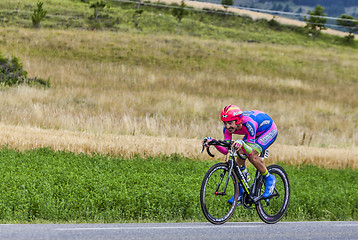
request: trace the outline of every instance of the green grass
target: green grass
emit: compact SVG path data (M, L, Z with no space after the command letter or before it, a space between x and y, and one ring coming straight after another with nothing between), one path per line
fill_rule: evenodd
M13 151L5 148L1 152L1 183L0 218L2 222L22 222L44 220L53 222L74 221L125 222L146 220L155 221L181 220L199 217L199 210L193 202L197 202L198 186L204 166L201 162L195 162L175 156L170 157L164 156L159 159L148 158L144 160L138 157L130 159L115 158L98 155L90 156L61 152L56 153L47 149L40 149L23 153Z
M199 194L202 179L206 171L215 162L191 160L178 155L141 158L136 156L129 159L95 154L91 156L82 154L78 155L68 152L55 152L47 148L21 152L3 147L0 153L0 176L2 180L0 187L0 223L56 222L158 222L205 221L200 207ZM358 180L357 170L328 170L310 166L284 166L290 178L292 193L290 207L283 221L320 220L358 220L358 188L356 184ZM255 211L238 208L231 221L260 221ZM254 169L249 168L251 175Z

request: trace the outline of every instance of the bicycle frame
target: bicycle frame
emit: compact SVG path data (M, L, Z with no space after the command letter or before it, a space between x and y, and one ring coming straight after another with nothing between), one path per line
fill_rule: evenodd
M224 192L220 193L220 195L226 195L225 191L229 181L229 179L232 173L233 169L238 178L239 182L243 188L249 199L248 203L252 203L255 204L261 200L264 199L270 199L274 197L279 195L275 189L275 191L272 195L267 198L265 198L261 195L258 194L260 193L255 193L254 191L259 180L261 175L257 169L256 172L253 184L250 187L247 181L242 172L237 164L236 159L235 161L236 151L234 150L229 150L229 158L225 160L227 161L229 165L229 169L228 174L225 185ZM219 184L218 187L219 189Z
M240 184L243 186L244 191L247 195L249 198L248 204L252 204L250 203L257 204L260 200L264 199L268 201L270 199L276 196L279 196L278 191L277 193L276 187L274 193L269 196L270 197L265 198L261 195L259 193L255 193L254 190L255 190L259 180L260 180L261 175L257 169L253 183L250 187L241 170L240 169L237 164L235 157L237 157L237 153L235 149L231 149L231 141L227 142L223 141L218 141L216 140L214 144L210 142L209 145L217 145L227 147L229 152L230 153L226 156L230 156L224 160L229 164L228 176L227 176L225 185L224 192L216 192L216 195L226 195L226 189L233 169L237 176ZM207 150L208 154L212 157L214 157L214 155L209 151L208 147ZM221 182L218 185L217 189L219 189ZM202 153L204 149L204 144L203 146Z

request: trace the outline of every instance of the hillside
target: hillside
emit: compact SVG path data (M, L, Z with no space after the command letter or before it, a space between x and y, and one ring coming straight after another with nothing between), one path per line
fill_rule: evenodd
M234 6L241 7L245 7L263 9L277 11L287 12L302 13L307 13L309 9L312 11L318 4L324 7L327 14L332 17L338 17L344 14L351 15L356 18L358 17L358 1L352 0L241 0L239 1L234 1ZM201 2L208 2L212 3L221 4L221 0L204 0Z
M262 12L257 12L244 9L241 9L233 7L228 7L227 10L233 13L243 16L248 16L255 20L265 19L266 20L271 20L273 19L280 23L280 24L297 26L302 27L306 26L305 22L301 20L290 18L290 16L284 16L274 15ZM199 9L217 9L225 11L224 7L218 2L193 1L185 1L186 5ZM321 32L329 34L336 35L342 37L346 36L347 34L346 32L334 29L329 27ZM160 1L169 4L175 3L180 5L181 0L162 0ZM354 34L357 40L358 34Z
M118 155L132 155L138 152L144 155L178 152L186 156L199 157L201 139L205 136L222 137L222 128L218 115L224 104L236 103L246 110L259 109L268 112L279 125L279 138L273 148L271 161L285 161L293 164L307 162L329 167L357 167L358 118L357 79L358 49L353 45L346 45L340 37L323 35L315 42L298 28L271 29L266 21L255 21L249 18L212 15L195 15L183 19L179 34L177 30L177 21L168 10L145 8L141 21L141 29L136 28L132 20L134 10L133 5L115 6L105 10L95 28L90 17L94 12L89 6L78 1L66 1L48 2L48 16L39 29L31 28L31 21L18 15L31 16L31 11L24 9L35 6L28 1L21 2L17 13L7 10L8 22L0 28L0 52L20 58L30 77L39 77L50 79L51 87L46 89L21 86L13 88L2 87L0 93L1 142L12 148L24 149L47 146L58 149L89 153L96 151ZM112 25L105 25L107 19L119 19ZM12 6L12 0L0 3L4 7Z
M170 22L175 26L175 17L165 17L171 14L172 8L165 7L162 3L171 4L173 3L180 4L181 0L167 0L147 2L140 8L145 11L137 16L135 13L136 3L127 3L119 1L107 0L105 9L99 11L98 19L94 20L94 10L86 1L72 0L67 0L62 2L56 1L45 3L45 9L47 13L45 20L40 24L44 27L57 29L62 28L107 29L115 31L128 31L137 25L136 30L149 33L175 33L176 27L169 29ZM242 9L232 8L227 9L229 12L239 16L239 19L232 16L224 17L226 11L221 4L216 4L194 1L184 1L188 6L194 8L189 15L194 21L188 21L188 17L184 18L181 29L182 33L197 36L215 38L241 38L242 40L276 42L281 38L280 43L295 43L297 37L302 38L305 32L302 28L306 25L304 22L283 16L274 16L270 14L250 11ZM31 16L36 7L36 2L29 0L18 2L8 0L0 2L0 26L12 26L31 27ZM329 28L323 32L336 35L342 37L347 35L347 33ZM294 31L297 33L292 40L286 37L282 38L287 32L292 36ZM269 21L273 19L284 26L281 26ZM208 25L207 32L201 25L201 21L204 25ZM327 41L337 42L336 38ZM203 9L210 12L205 13ZM265 36L258 39L259 36ZM220 31L217 27L221 27ZM298 26L298 28L291 27Z

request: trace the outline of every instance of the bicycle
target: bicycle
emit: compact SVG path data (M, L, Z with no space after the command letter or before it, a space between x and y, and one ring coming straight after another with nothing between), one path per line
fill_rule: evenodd
M265 183L264 178L257 169L253 182L250 186L236 162L234 157L239 157L235 149L231 149L232 141L213 140L208 143L207 153L214 158L209 149L211 145L223 146L229 150L229 154L226 155L225 162L214 164L206 173L202 182L200 193L200 201L202 210L204 215L208 221L214 224L222 224L228 221L233 214L238 204L239 192L239 183L243 186L244 191L239 202L245 209L250 209L254 206L261 220L269 224L274 224L281 220L288 208L290 197L290 185L287 173L280 165L271 165L267 167L270 174L274 174L277 180L274 191L269 197L265 198L262 195L265 188ZM234 196L232 205L228 204L226 200ZM205 141L204 142L202 151L203 153Z

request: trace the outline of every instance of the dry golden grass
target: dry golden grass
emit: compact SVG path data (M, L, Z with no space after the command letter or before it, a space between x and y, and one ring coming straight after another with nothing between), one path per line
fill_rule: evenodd
M124 155L130 155L135 153L154 154L177 152L190 157L204 157L199 155L201 138L207 136L222 138L222 126L219 120L219 112L224 105L234 103L245 109L259 109L268 112L274 119L279 127L279 137L272 149L272 161L284 161L298 164L304 162L330 167L357 167L358 118L356 93L358 89L356 80L358 57L356 50L341 47L324 49L298 46L282 46L267 44L234 43L230 41L202 40L180 36L154 36L125 33L39 29L41 30L0 28L0 51L20 57L30 77L50 78L52 85L51 89L41 89L22 86L15 88L4 88L0 90L0 142L21 150L37 147L49 146L55 149L89 153L94 151Z
M98 134L68 131L64 130L43 129L39 128L7 125L0 123L0 142L7 143L8 147L20 150L25 150L43 147L49 147L55 150L61 150L79 153L93 154L94 153L111 154L128 157L138 154L144 156L162 154L172 154L177 153L191 158L202 159L210 159L206 153L201 154L200 151L201 140L197 139L172 138L163 136L159 137L119 135L111 134ZM275 144L271 147L270 156L268 163L284 162L297 165L306 163L331 168L344 168L349 167L354 168L358 168L358 148L353 148L347 149L319 148L300 146L292 146L279 144ZM213 159L224 159L223 155L212 148L212 152L217 156Z

